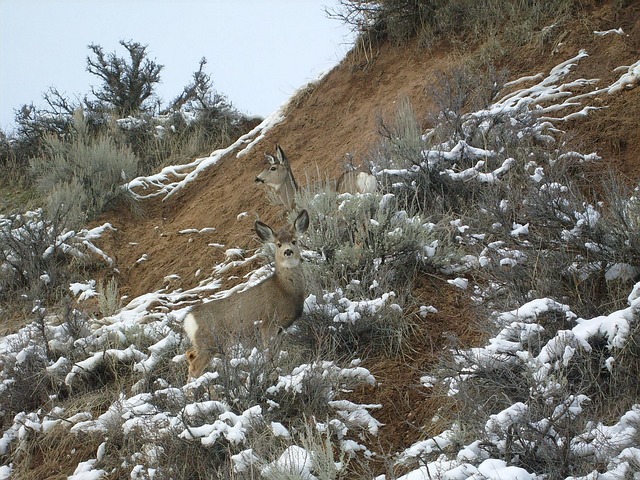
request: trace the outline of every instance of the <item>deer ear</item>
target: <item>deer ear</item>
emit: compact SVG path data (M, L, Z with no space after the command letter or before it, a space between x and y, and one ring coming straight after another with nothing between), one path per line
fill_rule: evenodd
M274 165L276 162L276 160L272 155L265 153L265 156L269 164Z
M288 160L284 152L280 146L276 144L276 154L278 159L280 163L287 165L288 165Z
M302 210L295 220L294 225L297 234L303 234L307 229L309 225L309 215L306 209Z
M271 243L275 242L275 236L273 230L269 226L262 222L256 219L254 227L257 234L262 241L267 242L271 242Z

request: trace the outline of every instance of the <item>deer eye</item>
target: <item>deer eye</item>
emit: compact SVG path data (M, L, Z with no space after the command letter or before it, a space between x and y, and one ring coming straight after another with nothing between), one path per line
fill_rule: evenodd
M275 166L271 166L269 170L272 171L274 171L278 168Z
M279 242L276 244L278 248L281 248L282 247L282 243Z
M296 245L297 243L297 241L295 240L293 240L291 241L292 245Z

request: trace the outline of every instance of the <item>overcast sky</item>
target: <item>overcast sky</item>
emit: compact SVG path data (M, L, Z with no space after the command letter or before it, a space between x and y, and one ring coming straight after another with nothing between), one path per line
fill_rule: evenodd
M338 20L328 18L324 9L338 6L336 0L29 0L0 0L0 130L9 131L13 128L14 110L25 104L44 106L42 96L51 86L70 98L81 97L90 92L91 86L100 84L99 79L86 71L86 57L91 53L87 47L91 43L100 44L106 52L127 58L128 54L119 44L119 40L132 40L146 45L149 58L164 66L157 93L166 103L176 97L189 82L202 57L207 57L206 72L211 75L215 90L225 95L234 106L244 113L265 116L273 112L300 86L337 64L351 46L353 37L349 27Z

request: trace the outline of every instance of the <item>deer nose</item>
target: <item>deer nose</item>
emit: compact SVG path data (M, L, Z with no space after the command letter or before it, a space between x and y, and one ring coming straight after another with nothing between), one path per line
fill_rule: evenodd
M255 180L256 183L264 183L264 181L258 177L256 177Z
M288 256L292 256L294 253L292 249L287 249L284 251L284 255L288 257Z

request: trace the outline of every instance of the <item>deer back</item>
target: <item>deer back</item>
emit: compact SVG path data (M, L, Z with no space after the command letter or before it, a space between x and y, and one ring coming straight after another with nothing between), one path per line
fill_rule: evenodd
M359 193L374 193L377 189L377 181L374 175L367 172L356 170L352 170L343 173L337 180L336 189L337 193L350 193L354 194Z

